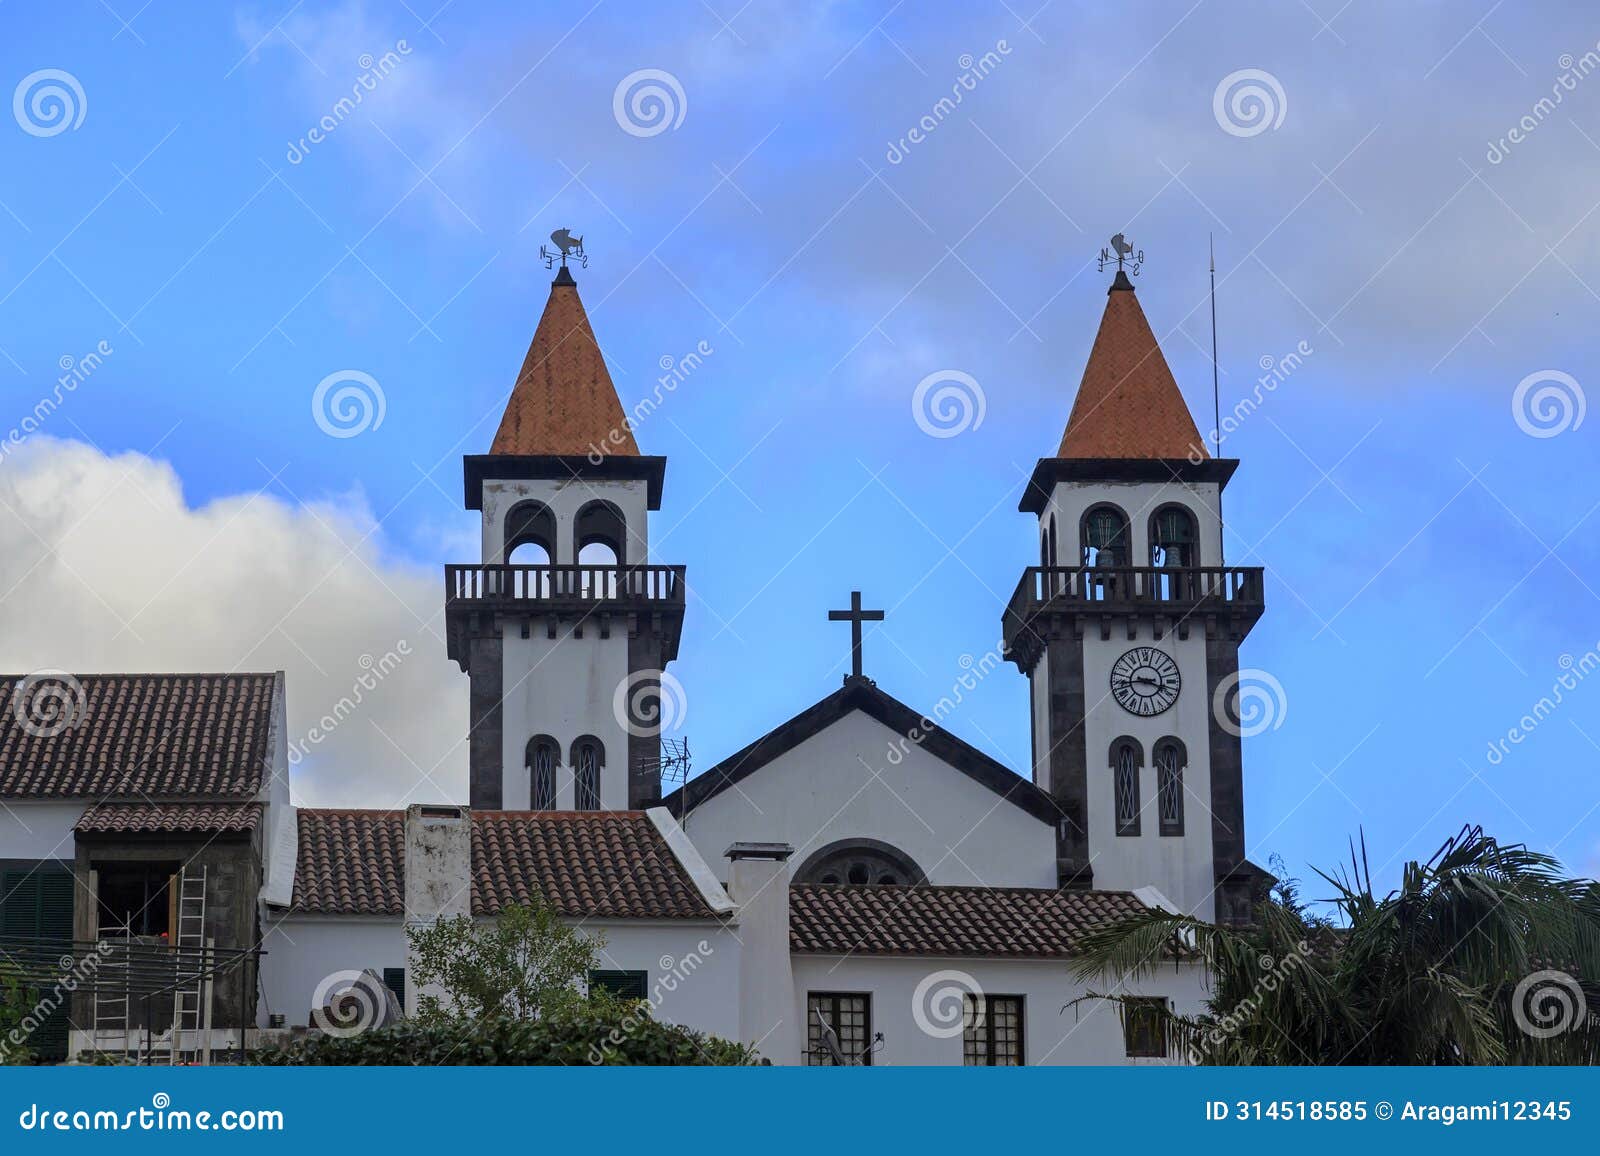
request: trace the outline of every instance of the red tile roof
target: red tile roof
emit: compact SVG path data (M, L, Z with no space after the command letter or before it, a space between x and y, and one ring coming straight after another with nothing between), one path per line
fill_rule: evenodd
M248 803L219 805L195 803L103 803L87 808L74 826L74 831L109 833L185 832L249 832L258 826L265 808L257 801Z
M716 915L644 812L529 812L481 811L472 814L472 911L488 916L538 893L564 916L594 918L709 918ZM404 816L402 812L299 809L299 858L291 906L298 911L333 914L402 915L404 906Z
M1112 288L1058 452L1060 458L1101 459L1182 459L1209 455L1130 283L1119 274L1120 279Z
M1072 954L1079 937L1093 928L1147 910L1132 893L1116 891L1069 892L1046 889L921 886L798 885L791 888L790 938L792 952L814 954L900 955L974 957L1060 957Z
M556 455L639 456L638 449L575 285L564 268L555 281L490 449L492 455Z
M90 675L0 676L6 699L0 706L0 797L49 798L125 796L240 799L256 796L264 779L276 681L274 674L96 674Z

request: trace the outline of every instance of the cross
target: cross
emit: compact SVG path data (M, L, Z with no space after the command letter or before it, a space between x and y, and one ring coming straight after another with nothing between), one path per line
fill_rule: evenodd
M863 677L862 662L862 623L866 621L883 621L885 616L882 610L862 610L860 591L851 591L851 606L849 610L829 610L828 615L829 621L849 621L852 625L852 677L859 678Z

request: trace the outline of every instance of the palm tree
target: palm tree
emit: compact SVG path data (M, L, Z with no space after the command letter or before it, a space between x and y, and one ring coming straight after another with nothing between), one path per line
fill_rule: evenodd
M1556 860L1520 846L1503 846L1476 827L1466 827L1426 862L1407 862L1398 890L1375 896L1363 838L1348 867L1320 877L1333 887L1337 924L1308 912L1291 880L1259 906L1253 927L1227 929L1157 909L1099 930L1085 939L1076 972L1079 981L1135 980L1186 957L1203 960L1212 974L1212 993L1201 1016L1164 1012L1165 1028L1197 1063L1228 1065L1597 1063L1600 1052L1600 884L1563 877Z

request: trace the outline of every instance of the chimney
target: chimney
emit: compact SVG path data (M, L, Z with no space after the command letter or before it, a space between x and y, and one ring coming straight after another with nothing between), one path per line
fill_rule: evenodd
M408 924L432 923L442 918L471 914L471 813L465 806L412 804L407 808L405 822L405 917Z
M735 843L724 853L731 863L729 891L738 908L739 937L743 941L740 954L739 1025L741 1042L752 1044L759 1040L762 1055L780 1064L795 1064L801 1056L801 1038L790 952L789 921L789 869L787 863L795 849L787 843Z

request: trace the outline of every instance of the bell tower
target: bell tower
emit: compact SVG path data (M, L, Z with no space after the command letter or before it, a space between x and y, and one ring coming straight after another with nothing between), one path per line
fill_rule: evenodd
M481 513L481 562L446 566L445 599L448 654L470 678L469 797L472 809L611 810L650 807L660 799L659 699L664 667L677 656L684 611L684 567L651 565L648 549L649 514L660 507L666 459L641 455L565 260L571 246L563 245L558 273L488 453L464 457L465 506Z
M1008 656L1030 681L1034 779L1061 807L1057 835L1058 878L1063 888L1157 889L1184 913L1228 924L1249 920L1254 869L1245 861L1241 744L1237 713L1238 647L1264 610L1262 568L1226 566L1221 549L1220 495L1239 462L1209 456L1124 269L1119 266L1057 455L1039 460L1018 509L1038 518L1039 564L1027 568L1003 616Z

